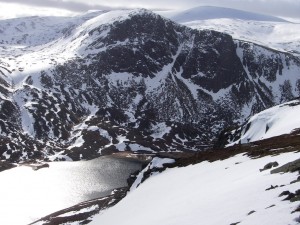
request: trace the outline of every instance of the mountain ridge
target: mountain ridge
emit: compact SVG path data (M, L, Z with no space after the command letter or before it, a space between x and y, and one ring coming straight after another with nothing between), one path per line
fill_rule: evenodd
M126 150L151 152L156 151L192 151L204 149L212 145L212 141L223 128L250 115L296 95L298 90L293 81L289 87L288 83L300 69L299 59L289 54L268 49L249 43L232 39L231 35L209 30L197 31L166 19L148 10L140 10L107 12L71 29L61 38L45 45L34 47L31 51L19 49L18 55L3 57L1 70L3 79L8 81L2 96L11 96L7 103L8 113L3 112L2 137L2 159L17 161L33 158L47 159L55 154L57 159L88 159L118 151ZM283 99L282 86L287 79L288 94ZM40 64L35 63L39 58ZM8 121L11 125L5 126Z
M233 17L234 13L229 14L230 9L214 7L198 7L187 10L157 12L170 19L174 18L176 21L176 16L180 17L182 21L178 20L179 23L198 30L210 29L230 34L234 39L239 40L247 41L282 51L289 52L299 57L300 53L300 41L299 24L288 21L281 20L280 18L273 20L258 20L254 15L254 20L245 20L247 13L252 13L245 11L238 11L241 19ZM210 17L214 16L216 18L211 18L205 17L207 11ZM227 12L227 16L223 16L222 10L223 11ZM202 10L204 14L201 14ZM282 21L277 21L279 19Z

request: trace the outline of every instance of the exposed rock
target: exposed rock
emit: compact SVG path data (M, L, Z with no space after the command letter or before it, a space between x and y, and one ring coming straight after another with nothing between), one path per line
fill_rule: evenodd
M234 223L229 224L231 225L236 225L240 223L241 222L236 222Z
M250 215L256 212L257 211L253 210L251 211L246 215Z
M266 189L266 191L274 189L278 187L278 185L273 186L272 184L270 187Z
M260 173L261 172L265 170L271 169L273 167L277 167L279 165L278 162L274 161L276 162L271 162L267 164L262 168L264 169L259 169Z
M47 163L39 165L31 165L33 170L38 170L44 168L49 168L49 164Z
M300 176L298 176L296 180L291 181L290 184L297 183L295 182L300 182Z
M271 207L277 206L273 204L273 205L268 206L266 209L273 208Z
M293 161L283 165L283 166L280 167L272 170L271 171L270 173L272 174L277 173L283 173L299 171L300 169L300 159L296 159L298 160Z
M299 206L291 213L300 212L300 204ZM299 221L300 223L300 220Z
M291 194L290 193L289 191L284 191L278 196L281 197L287 195Z
M16 167L16 165L3 161L0 161L0 172L2 172L2 171Z

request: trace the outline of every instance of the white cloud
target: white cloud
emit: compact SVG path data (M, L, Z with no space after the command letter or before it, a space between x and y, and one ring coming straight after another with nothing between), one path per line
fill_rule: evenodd
M57 9L45 7L38 7L32 6L22 5L11 3L1 3L0 1L0 19L7 19L20 17L33 16L35 15L40 16L72 16L76 15L76 13L68 10L61 9Z
M239 9L266 14L277 16L280 16L296 18L300 18L300 0L176 0L178 1L170 0L117 0L109 0L111 1L103 0L0 0L0 13L4 12L8 12L7 7L3 7L2 4L7 3L19 3L20 5L14 8L10 8L10 13L14 15L21 13L27 15L36 11L41 11L40 8L42 7L44 12L52 13L56 14L58 9L62 10L60 14L67 14L73 12L84 12L90 9L101 9L124 8L135 8L140 7L152 9L185 9L203 5L219 6ZM27 13L27 8L24 10L25 5L30 8Z

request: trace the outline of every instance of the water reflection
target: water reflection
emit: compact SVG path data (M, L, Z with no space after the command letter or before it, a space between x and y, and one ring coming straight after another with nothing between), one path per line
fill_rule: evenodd
M75 162L56 162L50 163L50 168L45 168L35 171L28 167L20 167L5 171L0 173L0 199L1 203L0 208L1 211L0 224L19 224L17 225L27 224L36 220L41 217L67 207L71 206L80 202L106 195L114 188L126 186L129 174L141 168L141 163L132 161L128 161L124 159L118 159L106 156L89 161Z

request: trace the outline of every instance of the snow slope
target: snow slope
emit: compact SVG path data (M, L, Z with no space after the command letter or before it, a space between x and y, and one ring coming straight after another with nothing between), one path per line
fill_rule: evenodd
M269 138L280 135L285 134L289 134L294 130L300 128L300 100L295 100L293 101L279 105L263 111L253 116L249 119L247 123L244 127L241 133L241 138L230 145L235 144L240 142L243 143L251 142Z
M293 192L299 188L299 183L289 184L297 177L297 173L271 174L269 169L259 173L259 169L264 167L268 162L276 161L281 165L300 157L300 152L297 153L287 153L279 155L273 157L269 156L256 159L251 159L243 155L238 155L222 161L217 161L212 163L204 162L186 167L169 169L160 174L156 174L149 178L136 189L132 190L124 199L115 206L94 217L92 224L114 225L118 224L127 225L151 225L155 224L174 225L188 225L203 224L207 225L220 224L235 224L248 225L258 224L271 225L298 224L295 220L297 214L290 214L298 206L297 202L282 201L285 197L278 197L281 192L288 190ZM281 186L274 189L266 190L273 185Z

